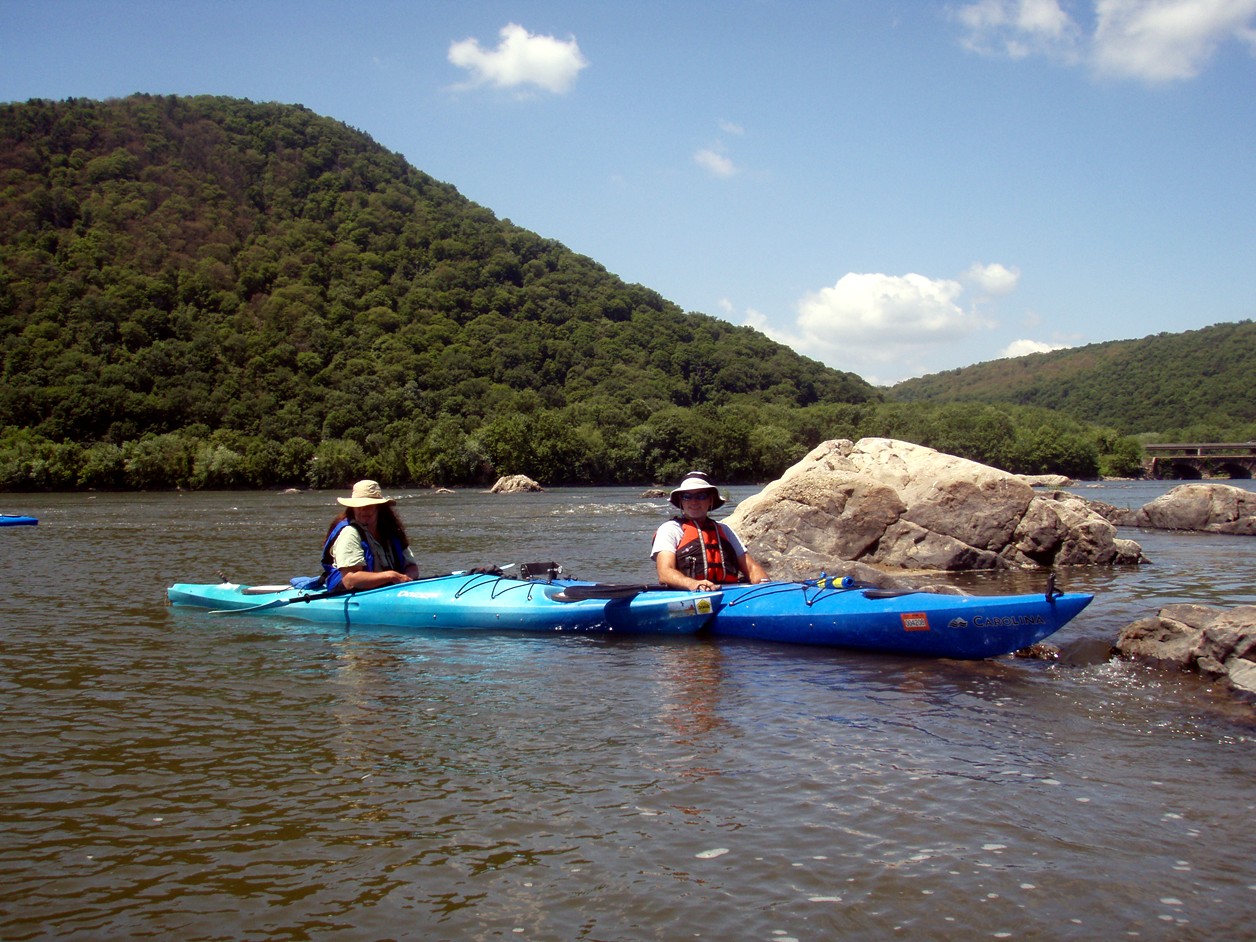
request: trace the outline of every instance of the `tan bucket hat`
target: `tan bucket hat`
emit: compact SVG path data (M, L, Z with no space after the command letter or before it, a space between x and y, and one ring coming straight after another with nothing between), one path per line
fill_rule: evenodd
M351 496L347 498L343 497L336 498L341 505L356 508L385 504L394 504L396 499L384 497L380 486L375 480L361 480L354 485Z

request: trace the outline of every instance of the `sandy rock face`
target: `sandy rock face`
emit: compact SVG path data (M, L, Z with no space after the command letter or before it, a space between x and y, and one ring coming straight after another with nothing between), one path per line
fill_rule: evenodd
M815 571L817 561L827 562L832 573L840 562L858 562L884 569L957 570L1139 562L1143 555L1135 542L1117 539L1115 527L1083 501L1063 492L1040 494L1018 476L914 444L887 439L869 438L858 441L834 440L823 443L758 494L742 502L727 520L776 578L795 578Z
M1256 535L1256 494L1230 485L1216 484L1188 484L1177 487L1135 510L1115 510L1105 515L1120 525L1157 529L1185 530L1244 535Z
M490 493L517 493L539 491L543 490L540 484L525 475L502 476L490 489Z

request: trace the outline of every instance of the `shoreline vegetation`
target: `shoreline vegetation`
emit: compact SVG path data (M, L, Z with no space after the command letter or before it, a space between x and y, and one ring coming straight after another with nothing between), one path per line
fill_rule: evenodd
M876 404L761 410L748 406L691 410L666 408L637 425L601 428L596 436L584 435L572 416L578 409L511 413L465 429L450 416L425 432L422 421L396 427L392 438L363 442L350 438L272 440L233 430L202 427L155 434L121 442L55 442L26 428L0 429L0 491L110 491L227 489L342 488L365 476L398 487L489 487L502 476L522 474L546 486L658 486L699 467L728 485L771 482L819 443L830 438L896 438L1021 475L1060 475L1077 480L1140 477L1143 455L1136 441L1044 410L971 404Z

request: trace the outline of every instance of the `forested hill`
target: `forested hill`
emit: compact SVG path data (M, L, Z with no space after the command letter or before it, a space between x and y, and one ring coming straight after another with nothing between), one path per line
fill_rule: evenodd
M311 482L335 486L368 470L389 481L461 483L499 472L525 472L561 480L665 480L693 460L707 460L729 477L761 478L799 449L797 414L819 404L873 402L880 397L863 379L813 362L751 330L680 309L645 287L625 283L588 258L494 216L361 133L299 106L219 98L139 95L105 102L78 100L0 105L0 425L8 441L78 445L78 485L109 485L126 467L131 485L179 480L170 463L200 464L199 485L305 479L312 457L324 460Z
M941 402L974 401L1038 406L1060 411L1087 422L1108 426L1127 434L1181 430L1195 440L1246 440L1256 433L1256 402L1252 381L1256 374L1256 322L1245 320L1182 333L1163 333L1136 340L1117 341L1022 357L993 361L901 382L890 390L894 400L909 402Z

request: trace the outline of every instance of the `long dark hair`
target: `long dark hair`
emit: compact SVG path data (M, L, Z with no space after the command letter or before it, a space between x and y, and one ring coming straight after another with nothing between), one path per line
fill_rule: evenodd
M398 539L402 548L409 547L410 543L404 525L396 513L393 505L389 504L379 505L378 526L381 542L387 545L394 536ZM325 540L341 521L356 522L354 508L346 507L330 523Z

